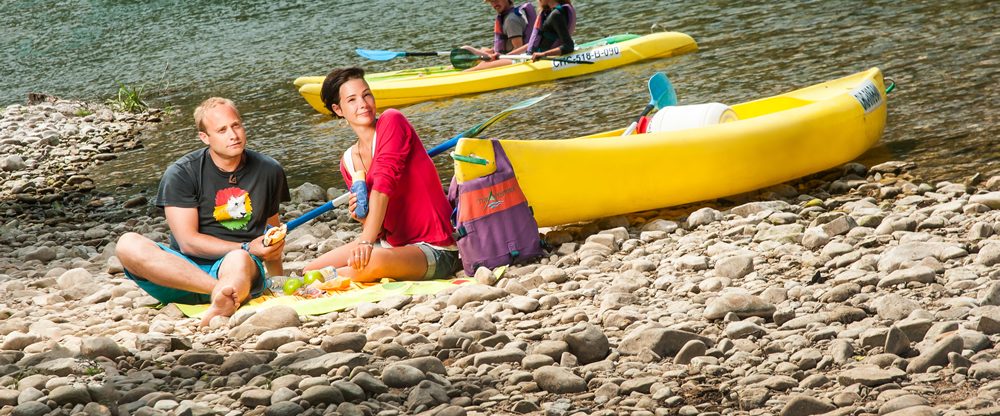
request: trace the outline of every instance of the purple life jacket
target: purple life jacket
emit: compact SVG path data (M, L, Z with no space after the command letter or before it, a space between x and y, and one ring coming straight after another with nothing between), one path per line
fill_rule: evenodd
M551 13L551 11L544 11L537 16L534 23L528 43L527 53L533 53L541 41L541 28L544 21ZM558 9L567 16L568 22L568 30L570 35L574 35L576 22L576 15L575 8L570 4L561 4L556 6L553 10ZM561 40L556 40L552 46L557 47L562 44Z
M522 34L522 42L527 42L533 30L532 25L536 18L536 12L534 7L529 1L519 6L512 7L505 12L501 13L496 16L494 28L494 51L501 54L511 52L505 48L508 38L503 29L503 24L509 14L513 13L524 20L526 24Z
M526 263L544 255L536 220L518 183L510 162L498 140L492 140L497 170L489 175L460 183L453 178L449 190L449 200L456 209L452 219L456 229L455 237L466 276L473 276L478 267L496 268L504 265Z

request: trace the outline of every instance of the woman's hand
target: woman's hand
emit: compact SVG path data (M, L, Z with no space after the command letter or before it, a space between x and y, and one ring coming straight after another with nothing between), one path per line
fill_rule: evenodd
M357 221L363 225L366 219L357 217L356 212L357 202L357 198L354 193L350 193L350 195L348 207L351 218Z
M544 53L539 52L535 52L534 54L533 52L531 58L532 62L536 62L540 59L546 56Z
M365 241L358 241L355 246L351 251L351 255L348 259L348 266L360 271L366 267L371 258L371 254L374 247L373 243Z

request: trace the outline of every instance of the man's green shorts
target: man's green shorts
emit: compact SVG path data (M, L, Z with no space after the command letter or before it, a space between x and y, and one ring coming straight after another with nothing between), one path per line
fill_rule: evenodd
M173 303L190 304L203 304L211 302L210 294L203 294L162 286L135 275L126 270L124 275L136 282L138 286L163 304ZM222 258L210 264L200 264L184 254L165 245L158 243L159 247L165 251L182 258L195 265L212 277L218 280L218 272L222 262ZM265 288L266 273L263 263L258 257L251 255L258 268L258 272L251 287L250 298L261 296Z

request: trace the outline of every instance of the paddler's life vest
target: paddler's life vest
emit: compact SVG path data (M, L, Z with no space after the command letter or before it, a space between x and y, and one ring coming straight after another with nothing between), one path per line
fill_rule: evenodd
M532 27L531 34L528 43L527 53L534 53L541 41L541 28L545 20L552 13L544 11L538 15ZM573 35L575 31L576 17L575 8L570 4L559 4L552 10L558 10L568 18L568 30L570 35ZM561 45L561 41L557 40L552 47L557 47Z
M532 25L536 18L536 12L534 7L530 1L519 6L512 7L505 12L501 13L496 16L494 28L494 51L501 54L510 52L510 50L506 49L506 45L508 38L503 29L503 24L509 14L513 13L517 16L525 21L525 26L522 35L522 42L527 42L533 30Z

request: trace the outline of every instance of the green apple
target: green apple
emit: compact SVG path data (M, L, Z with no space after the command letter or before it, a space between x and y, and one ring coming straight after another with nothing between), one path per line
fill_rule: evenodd
M325 282L325 278L323 274L318 270L312 270L305 273L303 277L303 283L307 286L315 282L321 282L319 283Z
M303 281L295 278L290 278L283 284L283 291L286 295L290 295L294 294L297 290L303 286Z

